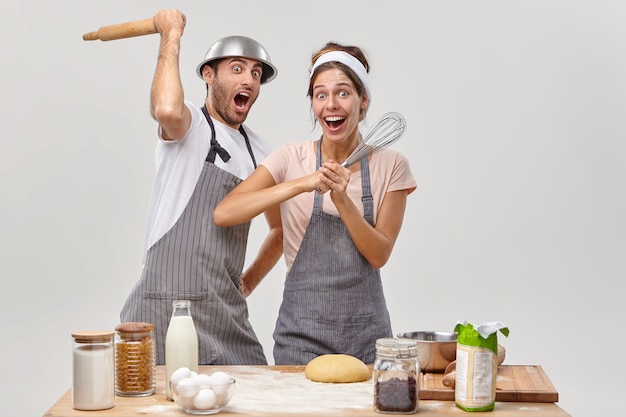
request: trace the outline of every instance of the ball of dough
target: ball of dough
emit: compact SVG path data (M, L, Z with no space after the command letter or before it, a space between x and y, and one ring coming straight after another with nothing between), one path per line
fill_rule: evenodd
M313 359L305 366L305 375L309 380L317 382L340 383L359 382L368 380L371 375L371 370L366 364L357 358L349 355L341 354L324 354Z

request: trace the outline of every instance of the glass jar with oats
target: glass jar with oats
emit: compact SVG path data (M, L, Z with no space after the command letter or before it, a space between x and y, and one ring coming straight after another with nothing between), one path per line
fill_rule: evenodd
M153 337L154 325L149 323L137 322L129 322L116 325L115 350L115 395L128 397L147 396L154 394L156 386L156 345Z

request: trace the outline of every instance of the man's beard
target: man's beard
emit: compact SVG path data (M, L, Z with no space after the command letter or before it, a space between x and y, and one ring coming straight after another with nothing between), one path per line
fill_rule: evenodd
M214 109L221 118L229 125L239 125L243 123L247 117L247 112L244 114L233 112L230 107L231 101L229 94L217 79L210 91L212 102L214 105Z

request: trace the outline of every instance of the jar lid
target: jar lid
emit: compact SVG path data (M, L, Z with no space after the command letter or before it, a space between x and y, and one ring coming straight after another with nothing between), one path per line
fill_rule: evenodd
M127 323L122 323L116 326L115 330L121 333L139 333L144 332L142 333L148 332L153 330L155 326L151 323L139 322L125 322Z
M397 358L408 358L417 356L417 340L400 338L381 338L376 341L376 354Z
M99 342L109 342L113 339L114 332L109 330L85 330L81 331L77 331L72 333L72 337L79 343Z

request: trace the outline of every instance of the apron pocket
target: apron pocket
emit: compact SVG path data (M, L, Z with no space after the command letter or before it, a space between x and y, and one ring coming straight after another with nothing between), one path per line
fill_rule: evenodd
M364 315L344 316L332 316L322 315L312 318L319 323L326 323L330 324L334 326L339 325L339 326L344 325L349 326L356 325L360 326L364 324L371 323L376 323L377 319L375 314L368 314Z
M208 291L200 292L176 292L154 291L145 291L142 296L147 299L151 299L180 300L187 300L194 301L203 300L208 298Z

